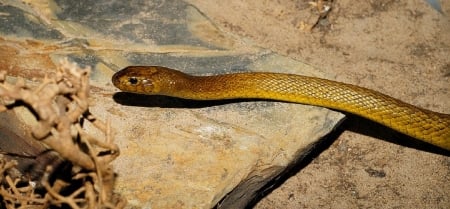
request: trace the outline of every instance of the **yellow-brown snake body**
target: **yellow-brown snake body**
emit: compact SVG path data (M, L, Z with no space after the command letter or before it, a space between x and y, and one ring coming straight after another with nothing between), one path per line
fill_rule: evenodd
M372 90L357 86L329 80L292 74L270 73L239 73L209 76L193 76L168 68L157 66L130 66L116 73L112 79L114 85L123 91L135 93L155 95L164 95L188 99L203 100L214 100L243 98L266 99L285 101L319 106L351 113L358 115L389 127L397 131L445 149L450 150L450 115L429 111L403 102L394 98Z

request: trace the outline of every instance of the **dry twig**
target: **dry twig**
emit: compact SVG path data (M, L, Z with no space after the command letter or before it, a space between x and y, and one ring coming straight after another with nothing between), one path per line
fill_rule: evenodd
M3 183L0 187L0 193L4 206L10 208L35 206L37 208L46 208L52 205L59 207L65 205L74 208L112 208L123 207L125 203L124 199L113 193L114 174L111 163L119 154L119 149L113 142L113 135L109 124L98 119L88 111L89 83L90 68L81 69L76 65L63 60L57 69L56 73L46 76L41 84L35 89L30 88L23 79L18 79L14 85L6 81L6 72L0 72L0 112L9 110L17 105L24 105L35 115L38 122L36 126L31 129L32 136L43 143L73 165L70 180L50 178L56 169L49 166L41 180L45 192L41 194L36 194L33 182L24 186L19 186L19 179L12 179L7 172L16 166L16 162L7 162L0 157L0 179ZM96 128L104 133L105 137L101 140L89 134L82 126L82 120L90 122Z

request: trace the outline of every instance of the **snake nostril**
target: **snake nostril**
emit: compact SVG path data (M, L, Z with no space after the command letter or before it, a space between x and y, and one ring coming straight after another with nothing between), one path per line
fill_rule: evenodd
M137 84L138 80L136 77L131 77L127 80L131 83L130 84L134 85Z

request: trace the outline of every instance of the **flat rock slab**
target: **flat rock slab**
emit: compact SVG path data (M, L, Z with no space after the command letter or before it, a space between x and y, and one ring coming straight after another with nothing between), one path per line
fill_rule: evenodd
M88 65L92 67L92 96L91 112L102 118L109 118L116 133L116 143L121 147L121 156L114 162L118 177L116 191L128 198L128 208L210 208L215 206L235 208L243 207L257 195L259 190L299 160L323 137L335 128L342 118L342 114L322 108L282 102L246 100L199 102L159 96L148 96L118 93L109 80L113 73L128 65L162 65L198 75L206 75L247 71L260 71L283 72L332 78L305 64L254 46L233 34L224 33L195 7L183 1L133 1L113 2L102 0L83 4L76 1L31 1L27 3L12 0L1 3L0 9L3 15L0 19L0 68L8 70L11 75L28 78L41 77L52 70L61 58L67 57L83 66ZM308 17L305 22L313 20L306 4L304 12Z

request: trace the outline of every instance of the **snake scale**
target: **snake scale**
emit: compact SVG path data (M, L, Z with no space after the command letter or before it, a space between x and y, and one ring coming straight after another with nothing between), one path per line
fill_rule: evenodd
M142 94L157 95L163 95L188 99L201 100L215 100L245 98L277 100L319 106L355 114L391 128L399 132L450 151L450 115L434 112L411 105L376 91L353 85L319 78L290 74L253 72L228 74L209 76L192 76L169 68L158 66L129 66L114 74L112 78L113 85L123 91Z

